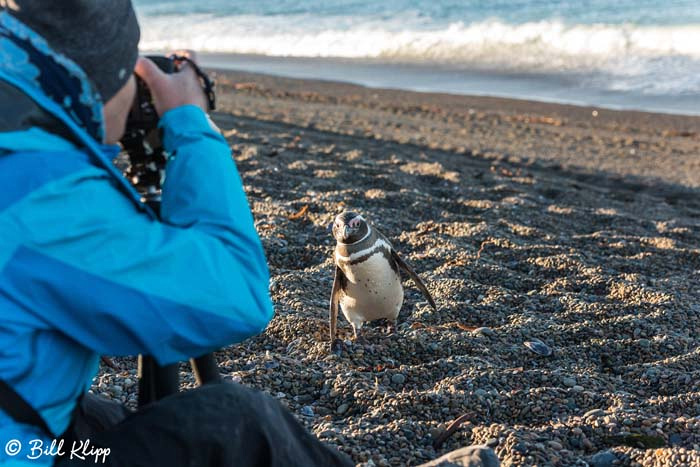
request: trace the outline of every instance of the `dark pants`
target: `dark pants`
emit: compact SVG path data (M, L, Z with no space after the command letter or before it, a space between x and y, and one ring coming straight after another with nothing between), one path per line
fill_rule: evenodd
M86 395L67 434L84 442L89 438L91 446L109 448L110 452L103 465L100 457L98 465L121 466L215 467L222 466L305 466L354 466L353 462L345 455L315 438L277 401L266 394L229 383L208 385L167 397L132 413L115 403L90 394ZM94 456L81 461L76 458L70 459L71 446L80 446L67 441L63 450L68 454L56 465L63 467L94 464Z

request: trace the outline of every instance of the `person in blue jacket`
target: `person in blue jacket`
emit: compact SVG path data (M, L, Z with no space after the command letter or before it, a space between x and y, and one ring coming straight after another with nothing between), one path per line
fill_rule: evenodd
M139 28L130 0L0 0L0 123L0 383L0 466L72 465L81 461L133 466L304 465L352 465L345 456L319 442L299 425L294 417L269 396L232 384L211 385L170 396L133 413L101 418L101 414L115 411L90 394L87 403L82 403L98 368L99 355L151 355L162 365L190 359L262 332L272 317L266 260L239 176L226 141L205 114L205 96L191 67L173 75L163 74L151 61L138 57ZM155 216L112 163L135 92L134 67L152 91L168 156L160 217ZM77 431L91 438L74 440L71 446L50 443ZM90 418L90 430L76 428Z

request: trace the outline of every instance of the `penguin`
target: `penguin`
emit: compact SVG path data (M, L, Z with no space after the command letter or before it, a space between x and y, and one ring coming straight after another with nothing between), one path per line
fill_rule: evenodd
M352 326L356 341L362 341L361 328L365 322L384 318L389 321L389 333L393 329L403 302L404 294L400 271L404 271L413 281L429 302L433 309L437 309L434 301L429 291L415 271L401 258L384 235L371 225L360 214L350 211L345 211L337 215L332 226L332 232L336 242L334 253L335 273L330 302L330 347L332 352L340 353L342 349L342 341L336 338L338 306Z

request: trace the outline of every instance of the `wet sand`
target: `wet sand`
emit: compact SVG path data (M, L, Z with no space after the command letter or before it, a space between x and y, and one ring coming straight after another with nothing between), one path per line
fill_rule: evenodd
M268 257L276 316L264 334L216 353L223 373L231 380L266 391L288 406L308 428L364 465L415 465L465 445L489 443L504 465L610 465L615 458L623 465L668 466L700 464L700 118L607 110L503 99L371 89L347 84L279 78L240 72L217 72L219 112L213 118L231 144ZM332 240L326 226L345 208L359 211L390 239L403 258L413 265L435 297L439 310L434 312L409 280L396 334L387 337L382 326L368 325L366 345L352 344L350 325L340 317L340 335L348 341L343 356L328 355L328 301L333 277ZM116 358L119 369L102 368L93 390L133 404L136 390L134 359ZM432 443L452 421L465 414L466 421L437 450ZM553 350L551 356L536 355L523 344L538 338ZM184 387L191 387L194 379L183 365Z

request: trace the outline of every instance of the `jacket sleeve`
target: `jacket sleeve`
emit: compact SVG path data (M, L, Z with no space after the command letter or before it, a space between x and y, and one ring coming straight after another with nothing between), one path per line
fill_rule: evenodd
M17 305L33 313L45 324L101 354L120 355L143 353L152 355L163 364L194 357L261 332L272 317L272 306L268 291L269 274L264 254L238 173L225 140L210 124L205 114L194 106L185 106L166 112L161 121L166 149L172 154L167 166L160 222L140 211L118 188L108 173L88 164L37 189L5 213L14 219L8 238L20 239L1 275L5 289Z

